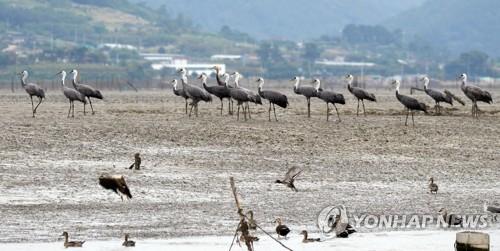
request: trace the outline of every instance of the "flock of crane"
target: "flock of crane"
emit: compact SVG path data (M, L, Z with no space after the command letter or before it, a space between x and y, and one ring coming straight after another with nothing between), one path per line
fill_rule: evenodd
M214 66L215 73L218 85L207 86L208 75L204 74L199 75L203 88L189 83L186 69L182 68L179 71L182 88L178 88L178 79L172 81L174 95L185 98L185 111L188 115L188 106L190 106L189 117L193 111L198 117L198 106L201 101L212 102L212 96L219 98L221 103L220 111L222 116L224 99L228 99L228 114L233 114L235 101L237 105L237 120L239 120L241 108L245 120L251 117L249 102L262 105L263 99L269 102L268 116L271 122L271 111L273 111L275 120L277 120L275 105L286 109L289 105L287 96L277 91L263 90L264 78L257 78L258 87L257 92L241 87L239 81L242 76L237 72L230 74L226 73L220 74L220 67ZM291 81L295 82L293 90L295 94L304 96L307 101L308 118L311 116L311 98L318 98L324 101L327 107L326 116L328 122L330 111L330 103L335 108L339 123L341 121L337 104L344 105L345 101L343 94L321 88L321 81L317 78L312 81L312 85L301 85L299 77L294 77ZM86 113L87 100L94 114L91 98L103 99L101 92L94 87L78 83L78 70L72 70L73 78L72 83L74 88L66 87L65 82L67 73L63 70L56 75L61 75L61 83L64 95L69 100L70 106L68 112L68 117L74 117L74 101L84 103L84 115ZM478 102L492 103L492 95L487 91L475 85L467 84L467 76L464 72L459 77L462 92L472 101L472 117L479 118ZM427 113L428 109L427 105L413 97L401 94L399 89L401 83L395 79L392 83L396 90L396 96L398 100L406 109L406 116L405 125L408 125L408 118L411 113L414 126L414 111L421 111ZM45 96L44 89L33 83L27 83L28 71L20 72L22 86L30 96L32 107L32 113L34 118L38 108ZM424 90L435 102L436 113L441 111L440 102L453 104L453 99L463 102L447 90L441 91L427 87L430 81L428 77L424 77L420 80L424 83ZM348 74L345 78L349 92L357 99L357 113L359 117L360 107L360 102L362 103L363 113L366 117L364 100L376 102L376 96L361 88L352 85L354 77ZM38 97L39 101L36 107L33 102L33 96ZM233 78L234 86L229 84L231 77Z

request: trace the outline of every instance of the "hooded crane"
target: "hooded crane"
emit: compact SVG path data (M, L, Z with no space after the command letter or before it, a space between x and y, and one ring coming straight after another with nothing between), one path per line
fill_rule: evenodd
M69 241L69 234L66 232L62 232L64 233L60 236L64 236L64 246L65 248L72 247L82 247L85 242L86 241Z
M461 74L459 78L462 82L461 84L461 88L464 94L473 102L472 109L472 116L478 118L479 118L479 109L477 105L478 100L479 101L484 102L490 104L492 103L492 97L490 93L477 86L467 84L467 76L465 73Z
M395 80L391 83L396 86L396 96L400 103L404 105L407 110L406 120L405 122L405 126L407 126L407 123L408 117L411 111L413 126L415 125L414 120L414 111L422 111L427 114L427 107L424 103L420 102L416 99L415 98L400 94L399 87L400 89L400 82L397 80Z
M263 90L264 81L263 77L256 80L259 84L258 90L258 94L264 99L268 100L269 102L269 108L268 112L269 116L269 121L271 121L271 104L274 112L275 120L278 121L277 118L275 110L275 104L285 109L288 105L288 101L287 96L279 92L270 90Z
M250 109L249 102L262 105L262 101L260 96L254 92L239 85L239 81L242 76L239 72L235 72L231 75L233 75L235 84L235 88L238 88L248 93L250 97L250 101L246 103L246 109L248 113L248 116L251 120L251 114Z
M276 180L275 183L282 184L283 184L292 189L292 191L298 192L298 191L294 184L295 180L302 172L302 171L300 168L296 167L291 167L287 172L283 180Z
M339 121L340 123L341 121L338 110L335 104L340 104L344 105L345 103L345 99L343 95L332 91L325 91L320 88L321 83L319 79L314 79L312 83L317 85L316 86L315 88L317 93L316 96L326 102L327 108L327 121L329 120L329 116L330 112L329 103L333 104L334 107L336 111Z
M83 103L85 104L86 103L86 99L84 95L78 91L69 87L65 86L65 81L67 74L63 69L62 71L55 75L61 75L61 83L63 91L64 96L69 100L70 107L69 108L67 117L69 118L70 116L71 110L72 112L72 116L74 119L74 101L78 101Z
M21 76L21 84L30 97L32 105L32 116L34 119L37 108L45 97L45 91L38 85L34 83L26 83L26 81L28 77L29 76L28 71L24 70L24 71L18 74L19 75ZM39 101L39 103L34 108L33 97L34 96L38 97Z
M131 199L132 197L131 193L126 183L123 175L108 175L104 174L99 177L99 183L103 188L111 190L119 195L123 202L123 195L127 196L128 199Z
M188 114L187 110L188 105L188 101L189 97L186 94L184 90L185 89L180 89L177 87L178 83L178 82L175 78L171 83L173 87L173 93L177 96L183 97L185 100L185 114Z
M243 104L243 110L245 121L247 120L246 113L246 109L244 105L252 100L252 98L250 94L241 88L237 87L233 87L233 88L229 87L228 82L226 80L225 85L225 86L229 91L231 98L237 101L237 120L239 120L239 114L240 108ZM229 75L225 72L224 76L227 80L229 79Z
M435 102L435 110L437 114L441 114L441 107L439 103L442 102L447 103L453 106L453 99L452 95L449 91L445 90L444 93L434 89L428 88L429 82L430 84L430 79L426 76L421 79L421 80L424 84L424 90L426 94L432 98Z
M300 83L300 78L297 76L290 80L295 82L294 89L294 91L296 94L305 96L307 101L308 117L309 118L311 117L310 110L310 101L311 97L317 97L317 93L316 88L315 88L312 86L301 86Z
M95 114L94 110L92 105L91 98L103 99L103 96L100 91L88 85L80 84L78 82L78 78L79 74L77 70L73 69L70 73L74 74L73 75L73 84L74 88L84 95L88 100L91 107L92 113L93 114ZM84 103L84 116L86 113L86 103Z
M189 117L191 117L191 114L194 107L195 110L195 114L197 118L198 115L198 103L201 101L207 102L211 102L212 98L210 94L206 91L200 87L189 84L188 85L187 72L185 68L182 68L178 71L181 75L181 83L182 83L185 94L192 100L191 104L191 108L189 113Z
M347 87L349 91L350 92L354 95L357 100L357 116L359 116L359 106L360 100L361 100L363 107L363 113L366 117L364 101L365 99L371 101L376 102L376 98L374 94L370 93L363 89L358 87L353 87L352 84L354 79L353 75L349 74L347 76L346 74Z
M217 84L220 86L224 86L225 88L226 84L227 83L228 83L227 85L229 88L233 88L233 86L229 85L228 81L229 81L229 76L228 74L220 74L220 72L221 68L219 66L215 66L211 69L214 69L217 82ZM230 97L228 103L228 114L231 115L232 115L234 111L234 106L233 101ZM226 79L223 80L222 78L221 80L221 75Z
M220 111L222 117L223 111L223 99L227 98L228 100L232 99L231 98L229 91L229 89L224 86L217 85L215 86L207 86L207 82L208 76L204 73L202 73L199 77L199 79L201 79L204 89L209 93L219 98L221 102L221 106ZM230 105L230 101L229 101L229 105Z

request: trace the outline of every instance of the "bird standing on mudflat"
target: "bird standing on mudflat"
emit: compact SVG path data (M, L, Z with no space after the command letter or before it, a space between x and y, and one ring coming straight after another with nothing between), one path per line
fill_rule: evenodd
M363 108L363 113L366 117L366 114L364 102L365 99L371 101L376 102L376 98L374 94L370 93L363 89L358 87L354 87L353 88L352 83L354 79L353 75L350 74L346 75L347 86L349 91L350 92L354 95L357 100L357 116L359 116L359 106L360 100L361 100Z
M257 81L259 84L258 90L258 94L264 99L268 100L269 102L269 108L268 113L269 117L269 121L271 121L271 104L274 112L275 120L278 121L277 118L275 108L275 104L285 109L288 105L288 101L287 96L279 92L270 90L263 90L264 80L263 78L258 78Z
M434 180L432 176L429 180L430 184L429 182L429 188L431 195L432 193L437 194L438 190L438 186L435 182L434 184Z
M28 71L24 70L24 71L18 74L19 75L21 76L21 84L30 97L32 105L32 117L34 118L38 107L42 102L45 97L45 91L38 85L34 83L26 83L26 81L28 77L29 76ZM38 97L39 101L39 103L34 108L33 97L34 96Z
M423 103L412 97L400 94L399 87L400 89L400 82L397 80L395 80L391 83L396 87L396 96L399 102L404 105L407 111L405 126L407 126L407 123L408 117L411 111L413 126L415 125L414 120L414 111L422 111L427 114L427 106Z
M75 69L73 69L70 73L74 74L73 75L73 84L74 88L84 95L88 100L91 107L92 112L92 116L95 112L92 105L91 98L103 99L103 96L100 91L93 87L88 85L83 84L79 84L78 81L79 72ZM86 113L86 103L84 103L84 116Z
M229 101L228 105L232 104L231 103L230 98L231 100L230 92L229 94L229 89L225 86L218 85L212 86L208 86L207 83L208 76L204 73L202 73L199 77L199 79L201 79L204 89L209 93L219 98L221 103L221 109L220 107L221 117L223 113L223 99L228 99Z
M311 102L310 104L310 99L313 97L317 97L318 92L317 91L313 86L302 86L300 83L300 78L297 76L290 80L295 82L294 87L294 93L299 94L297 95L302 95L305 97L306 97L307 102L308 118L312 117L311 116L310 109Z
M67 99L68 98L70 105L67 116L69 119L70 115L70 114L72 110L72 117L74 117L74 101L78 101L81 102L85 104L86 103L86 99L84 95L78 91L69 87L65 86L66 72L63 70L57 74L56 75L60 74L62 78L61 82L63 93Z
M178 88L178 81L175 79L171 81L171 83L173 87L173 93L177 96L179 96L185 99L185 114L188 114L188 100L189 98L183 89Z
M281 237L287 238L287 236L290 232L291 231L286 225L282 224L282 222L281 218L277 218L275 221L276 225L276 230L275 228L277 235L278 233L278 240Z
M491 94L487 91L477 86L467 84L467 76L464 72L463 74L461 74L459 78L462 82L461 84L461 88L464 94L473 102L472 109L472 116L476 118L479 118L479 109L477 105L477 101L484 102L489 104L493 103Z
M314 79L312 83L317 85L316 86L315 88L317 93L317 97L325 102L327 107L327 122L329 119L330 112L329 103L333 104L337 114L339 122L341 122L340 116L338 110L336 106L336 104L340 104L344 105L345 103L345 99L343 95L332 91L329 91L321 89L321 83L319 79Z
M193 109L195 109L195 115L197 118L198 114L198 105L200 101L209 102L213 101L211 96L208 92L201 88L197 86L192 85L188 83L187 72L186 68L182 68L177 72L181 74L181 81L183 88L184 91L187 97L191 98L191 108L189 113L189 117L191 117L191 112L192 114Z

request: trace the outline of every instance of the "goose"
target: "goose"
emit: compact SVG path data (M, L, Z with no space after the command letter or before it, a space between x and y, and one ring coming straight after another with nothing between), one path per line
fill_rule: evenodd
M275 183L283 184L292 189L292 191L298 192L298 191L294 184L296 178L300 175L302 171L300 168L296 167L291 167L287 172L283 180L276 180Z
M122 246L129 247L135 247L135 241L134 241L127 239L129 238L129 234L127 234L129 233L125 234L124 239L125 239L123 243L122 242Z
M320 242L320 238L308 238L308 232L305 230L304 229L301 233L304 237L302 241L304 243L316 242Z
M286 239L288 234L290 233L290 229L285 225L282 224L282 222L281 218L277 218L274 222L276 223L276 232L278 235L278 240L280 237L284 237Z
M64 242L64 246L65 248L72 247L82 247L85 242L86 241L68 241L69 237L68 233L66 232L62 232L64 233L60 236L64 236L65 240Z
M99 183L103 188L111 190L119 195L123 202L123 195L124 195L129 199L133 198L132 197L131 193L126 183L123 175L112 175L102 174L99 178Z
M438 190L438 185L434 183L434 180L432 176L429 180L430 184L429 185L430 192L431 194L433 193L437 194Z

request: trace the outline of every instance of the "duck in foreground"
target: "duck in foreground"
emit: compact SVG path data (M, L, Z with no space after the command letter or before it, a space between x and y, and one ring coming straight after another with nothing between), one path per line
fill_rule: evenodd
M308 232L305 230L304 229L301 233L304 237L302 241L304 243L316 242L320 242L320 238L308 238Z
M65 239L64 243L64 247L66 248L71 247L82 247L85 242L86 241L68 241L69 237L69 236L67 232L63 232L62 237L63 235Z
M135 247L135 241L129 240L128 237L129 239L129 234L127 233L124 238L125 238L124 243L123 241L122 246L129 247Z
M278 240L280 237L284 237L286 239L288 234L289 234L291 230L285 225L282 224L282 222L281 218L277 218L274 222L275 222L277 226L276 227L276 232L278 235Z

